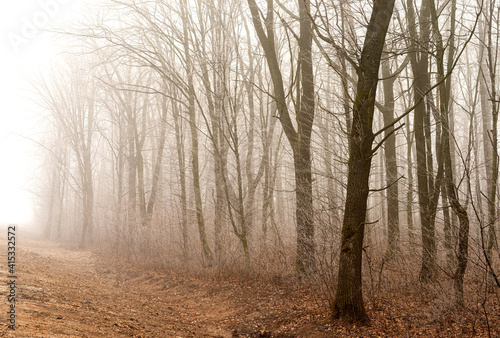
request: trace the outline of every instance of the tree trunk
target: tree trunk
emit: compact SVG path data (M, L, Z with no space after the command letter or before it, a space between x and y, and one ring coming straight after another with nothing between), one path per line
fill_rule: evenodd
M191 154L194 196L199 236L202 247L202 251L205 265L211 265L213 261L213 256L208 243L204 218L203 213L201 190L200 182L198 140L198 131L196 122L195 101L195 96L193 78L193 69L190 53L188 28L187 3L185 0L181 7L181 11L183 26L183 43L186 62L186 66L188 89L188 103L189 123L191 134Z
M407 163L408 183L408 187L406 199L407 215L407 225L409 237L410 247L413 251L415 243L415 238L413 218L413 165L412 156L413 138L410 131L410 119L408 114L406 121L407 155Z
M393 258L399 252L399 197L398 181L396 154L396 137L394 133L394 125L389 128L384 132L386 138L384 155L385 153L386 176L387 196L388 233L388 243L385 255L387 259ZM382 70L384 94L384 105L382 110L384 125L388 125L392 123L394 119L394 85L395 77L391 75L389 63L386 59L382 64Z
M225 53L221 49L223 48L222 35L223 28L216 18L218 18L216 4L209 7L210 24L214 29L207 31L203 20L199 19L201 35L200 43L198 45L200 56L205 59L210 60L214 68L213 82L210 81L210 76L209 69L206 62L200 63L201 73L201 79L204 86L211 129L210 137L212 142L213 152L215 188L214 224L214 252L216 261L220 263L223 257L222 231L225 226L226 221L225 216L225 210L227 203L224 192L224 176L226 172L226 165L228 148L224 133L224 128L222 124L222 116L225 93L220 91L225 87L221 82L220 77L224 77L224 62L220 62L219 57ZM206 50L206 36L210 36L213 47L216 51L215 55L209 55ZM204 9L198 8L198 12L202 13Z
M274 219L273 194L276 177L272 164L273 156L272 151L273 137L275 125L277 120L271 117L265 120L268 121L262 127L263 141L262 139L264 149L263 156L263 172L264 180L262 190L263 197L262 206L262 225L263 239L262 243L264 248L267 248L268 225L270 219ZM261 116L264 109L262 103L260 108ZM275 112L275 105L272 104L271 112ZM279 145L278 143L277 149L279 149ZM263 99L261 95L261 100Z
M466 211L459 201L453 178L453 172L451 152L451 142L449 112L449 105L451 97L451 77L448 77L445 82L444 54L445 50L441 34L439 30L437 11L435 5L434 0L430 0L432 22L436 43L437 50L436 54L437 62L438 81L440 81L439 89L440 101L440 111L442 127L442 144L444 168L444 180L447 196L452 207L460 222L459 234L458 263L455 273L454 279L454 284L456 300L456 304L461 307L464 305L463 296L463 281L467 265L468 255L469 219ZM449 44L450 48L449 53L453 54L454 26L456 5L456 1L452 0L451 3L451 33Z
M392 15L395 0L380 0L375 2L368 27L359 65L357 90L353 108L353 124L349 135L350 141L347 192L342 232L337 291L333 305L333 318L344 318L351 321L366 323L369 319L364 306L362 292L362 256L364 229L366 220L367 204L369 189L369 178L373 153L372 146L374 138L372 127L380 61L387 31Z
M152 177L151 192L147 205L146 210L146 218L142 221L147 225L150 223L153 213L158 191L158 188L161 171L161 167L166 139L167 110L166 96L162 98L161 108L160 127L160 132L158 138L158 146L156 159Z
M453 238L452 232L452 228L450 212L449 201L445 182L443 182L442 192L442 196L443 218L444 246L446 257L446 262L447 268L451 270L455 265L454 258L453 243L452 236Z
M65 173L63 173L61 178L59 179L61 180L59 189L58 193L59 205L58 211L57 226L57 239L61 239L61 230L62 220L64 209L64 203L66 187L66 177ZM63 155L63 163L61 166L61 171L62 173L65 169L65 162L66 155Z
M248 0L250 10L257 36L264 51L274 88L274 92L279 118L286 136L291 146L293 153L295 176L296 206L297 236L297 251L295 263L295 272L299 274L308 273L316 270L315 261L314 229L313 214L311 161L310 146L312 127L314 116L314 90L312 60L312 27L309 10L310 0L298 0L300 24L299 49L300 79L296 89L300 94L299 103L296 109L297 132L289 114L283 80L275 48L274 31L274 17L273 1L268 1L267 15L264 21L264 27L261 18L261 13L255 0Z
M414 103L417 104L414 111L414 123L417 169L417 181L422 234L422 264L419 277L419 281L426 282L434 281L437 275L437 251L435 233L435 219L437 203L441 186L437 182L442 174L439 169L442 166L438 164L438 173L434 181L433 172L429 172L428 154L425 128L427 111L430 105L425 102L424 94L430 87L430 83L428 67L428 51L430 32L430 5L428 0L422 0L419 19L420 23L420 38L415 31L416 23L413 1L407 0L408 22L410 33L411 45L414 52L410 53L410 61L414 78Z
M56 180L58 179L56 173L57 175L57 173L56 169L54 169L51 176L50 183L51 186L49 194L49 199L48 214L47 219L44 230L44 236L46 239L50 239L53 225L54 205L55 198L56 192L57 186L56 188L57 183Z
M82 224L82 228L80 237L79 248L82 249L84 248L87 242L92 240L93 232L93 206L94 202L93 189L93 183L91 162L90 155L90 143L88 143L87 148L83 152L83 166L81 169L83 194L82 199L83 220Z
M128 151L127 161L128 167L128 206L127 210L128 218L128 235L130 239L133 238L133 233L135 225L136 215L136 205L137 207L136 199L137 195L136 190L136 175L137 169L135 151L134 130L132 112L128 111L127 131Z
M174 123L177 156L178 162L180 191L181 223L182 245L183 260L188 259L188 240L187 217L187 200L186 177L185 152L184 145L184 140L183 129L180 121L180 110L175 100L172 100L172 112Z
M146 133L147 110L148 106L148 102L147 99L141 110L142 110L141 130L139 130L137 118L138 118L137 113L134 114L134 120L133 120L135 144L136 155L135 157L137 173L137 195L139 200L140 224L142 225L146 225L147 216L146 207L145 184L145 179L143 150L145 141Z
M498 102L496 84L497 57L493 51L492 20L494 20L493 8L490 8L489 17L487 21L487 53L490 87L489 89L491 105L491 117L486 117L483 112L483 133L485 152L485 157L489 151L491 156L484 159L492 158L489 173L487 179L488 185L488 235L487 254L491 262L493 248L497 242L495 224L497 220L496 211L497 190L499 162L498 147ZM488 173L488 164L487 171Z
M300 111L297 118L298 124L298 141L297 148L294 153L296 188L297 218L298 235L297 242L297 248L296 271L303 272L315 271L316 267L315 260L314 231L312 193L312 184L311 135L314 116L314 86L312 56L312 24L310 18L310 0L299 0L300 33L299 46L300 50L299 55L299 59L301 70L301 76L302 90ZM300 155L297 159L297 151Z

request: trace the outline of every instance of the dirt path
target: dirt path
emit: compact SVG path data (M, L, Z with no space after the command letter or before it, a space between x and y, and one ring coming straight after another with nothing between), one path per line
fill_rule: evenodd
M16 330L14 335L7 330L6 320L2 321L2 331L7 331L6 336L25 337L69 336L90 337L100 336L175 337L204 336L220 337L231 336L230 332L215 327L208 321L200 321L198 317L204 306L197 309L190 304L181 293L178 283L172 280L165 282L161 288L150 275L134 283L126 283L125 279L130 279L130 271L123 274L116 274L112 269L101 271L95 254L85 251L72 251L50 242L22 240L17 247L18 273L17 287ZM2 300L6 299L7 285L3 282L0 286ZM6 269L2 269L1 276L3 281L7 279ZM5 255L0 256L2 263L6 261ZM200 304L206 305L208 299ZM4 306L2 314L8 309ZM182 285L182 289L189 286Z
M309 285L291 277L261 279L227 278L208 273L198 277L175 271L155 271L101 258L90 251L69 250L56 243L46 241L22 239L16 242L16 286L16 331L9 330L7 318L8 304L7 244L5 238L0 237L0 337L319 337L388 337L411 336L455 337L459 336L484 337L500 335L500 292L496 291L489 296L487 321L478 305L469 300L470 308L461 312L449 311L436 301L436 295L431 297L409 288L379 295L377 309L368 303L372 326L362 327L328 320L328 312L319 304L318 295Z
M17 266L16 315L16 331L8 330L5 314L8 310L7 291L6 250L0 255L1 279L0 290L1 310L0 336L11 337L120 337L198 337L271 336L270 330L264 326L272 324L274 333L278 329L292 331L294 327L287 327L286 317L296 317L297 307L292 304L289 313L283 312L284 301L270 293L285 294L277 288L257 291L245 286L222 281L215 283L198 278L164 272L146 271L127 266L118 267L105 264L93 252L69 250L56 243L36 240L20 239L17 244L16 254ZM288 337L295 334L275 333L272 336ZM7 247L3 238L1 247ZM267 306L262 306L264 300Z
M28 240L20 240L17 249L17 283L16 332L7 331L7 322L3 319L1 328L6 336L25 337L69 336L90 337L102 336L171 337L230 337L233 333L216 326L212 318L229 314L232 309L226 309L224 304L212 304L211 299L201 294L194 284L190 285L188 280L182 281L151 273L145 276L135 276L133 270L118 272L116 268L104 268L99 264L97 255L87 251L71 251L51 242ZM2 300L7 298L7 284L3 282L0 286ZM2 269L1 276L3 281L7 279L6 269ZM0 255L1 262L6 262L6 255ZM6 312L8 306L3 306L2 313Z

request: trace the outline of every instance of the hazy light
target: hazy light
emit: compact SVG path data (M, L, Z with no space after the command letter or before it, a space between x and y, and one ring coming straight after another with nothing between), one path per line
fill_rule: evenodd
M32 220L33 214L33 209L32 198L31 194L21 191L7 191L7 193L2 192L0 202L0 213L1 217L0 219L2 224L12 224L27 223Z
M0 55L0 215L0 224L11 223L22 223L30 221L33 217L34 199L33 193L36 189L33 185L38 184L37 171L40 165L35 142L29 139L37 139L43 131L36 128L37 120L39 116L39 107L35 106L30 97L32 91L27 80L34 75L41 76L56 52L52 40L51 34L43 31L57 27L72 19L81 1L77 0L25 0L3 4L0 13L0 47L2 51Z

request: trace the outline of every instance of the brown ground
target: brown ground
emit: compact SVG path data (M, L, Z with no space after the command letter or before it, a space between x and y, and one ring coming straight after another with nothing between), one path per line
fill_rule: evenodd
M109 260L105 262L92 252L69 250L53 242L26 239L17 242L17 282L16 331L8 330L6 316L7 309L6 260L5 240L1 240L0 253L0 336L5 337L236 337L338 337L423 336L427 337L488 336L488 323L492 337L500 336L499 325L500 309L497 290L489 296L487 323L480 306L476 304L461 312L447 310L445 306L436 305L436 296L421 290L406 294L378 296L376 308L367 299L367 307L373 324L369 328L329 321L326 310L309 284L291 277L273 279L271 283L243 277L225 278L214 274L210 277L171 271L153 271Z

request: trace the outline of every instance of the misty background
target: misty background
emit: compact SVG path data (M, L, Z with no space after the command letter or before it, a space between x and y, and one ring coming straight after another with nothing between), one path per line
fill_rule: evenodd
M43 117L34 99L31 78L45 76L51 61L62 51L61 43L57 44L57 36L51 31L62 29L76 23L89 13L91 5L100 1L71 0L67 1L51 0L47 1L33 0L4 3L0 12L0 32L1 42L0 65L0 98L2 105L0 116L0 158L2 159L0 169L0 224L14 223L31 224L36 213L34 200L41 159L37 154L39 147L37 143L45 131L39 127Z

